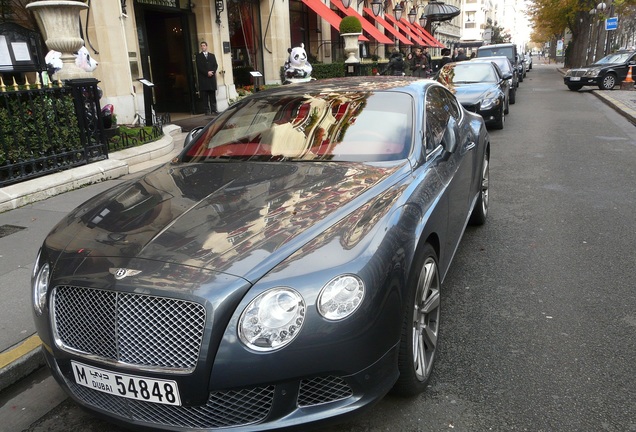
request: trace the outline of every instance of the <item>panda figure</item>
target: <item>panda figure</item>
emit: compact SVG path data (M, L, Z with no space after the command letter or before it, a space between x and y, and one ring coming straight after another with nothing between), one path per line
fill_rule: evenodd
M84 45L75 54L75 64L80 68L87 72L91 72L94 71L98 64L98 63L95 59L91 57L89 52Z
M304 48L304 44L301 43L300 47L288 48L289 57L288 58L284 65L284 84L299 82L306 82L312 79L311 77L312 67L307 61L307 54Z

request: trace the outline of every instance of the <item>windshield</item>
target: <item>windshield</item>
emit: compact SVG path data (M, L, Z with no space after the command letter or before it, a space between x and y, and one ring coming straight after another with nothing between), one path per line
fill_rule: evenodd
M513 63L515 59L515 55L512 47L497 47L479 48L478 51L477 57L503 56L506 56Z
M192 146L187 149L183 160L197 162L238 161L343 161L372 162L404 159L409 155L412 132L412 98L405 93L389 92L343 93L284 95L262 95L250 98L227 110L204 130Z
M510 63L507 58L503 57L494 57L490 58L484 58L491 61L499 66L502 72L506 73L507 72L511 72L511 67ZM481 57L480 60L482 60Z
M623 63L627 61L633 53L632 53L626 52L628 53L617 53L611 54L597 61L596 64L606 64Z
M442 71L440 71L438 80L444 84L451 83L457 84L476 83L494 83L498 82L498 78L492 65L484 63L461 62L463 63L448 64L443 67Z

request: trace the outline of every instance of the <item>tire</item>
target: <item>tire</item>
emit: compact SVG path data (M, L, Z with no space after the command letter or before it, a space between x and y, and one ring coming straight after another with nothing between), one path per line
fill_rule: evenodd
M573 91L577 91L581 89L584 86L580 85L572 84L568 84L567 86L569 90Z
M439 338L440 302L441 284L439 275L437 254L431 245L427 243L417 255L409 278L407 303L404 309L403 324L398 359L399 378L393 388L393 393L402 396L413 396L424 391L431 376L436 356Z
M510 96L508 93L508 98L505 99L505 107L504 114L508 115L509 113L509 106L510 102L509 100Z
M479 195L472 210L471 215L469 220L469 224L474 225L483 225L486 221L488 213L489 203L489 155L487 151L484 156L484 161L483 161Z
M519 73L521 74L518 74L518 83L519 83L523 82L524 78L524 77L523 73Z
M515 104L516 98L516 88L512 90L511 90L509 94L509 104Z
M493 122L493 128L495 129L500 130L504 129L505 119L505 111L503 106L501 110L500 110L498 118Z
M617 80L616 76L612 73L609 73L603 77L602 80L599 85L598 85L601 90L611 90L615 87Z

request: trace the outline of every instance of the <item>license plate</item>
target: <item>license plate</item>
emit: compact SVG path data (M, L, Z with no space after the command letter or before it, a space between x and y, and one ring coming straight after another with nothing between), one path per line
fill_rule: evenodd
M581 78L579 77L570 77L570 81L580 81Z
M89 388L106 393L122 397L143 401L169 405L181 405L177 382L170 380L163 380L119 373L97 368L73 361L71 361L73 371L76 383Z

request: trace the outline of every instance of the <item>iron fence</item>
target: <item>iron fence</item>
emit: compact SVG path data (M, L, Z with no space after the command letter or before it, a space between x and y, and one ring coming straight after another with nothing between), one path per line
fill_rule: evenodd
M0 187L108 158L108 146L102 125L98 91L96 79L68 80L66 84L50 83L48 87L26 84L22 86L15 84L7 87L0 78Z

